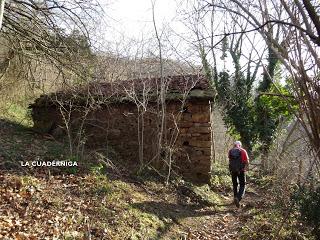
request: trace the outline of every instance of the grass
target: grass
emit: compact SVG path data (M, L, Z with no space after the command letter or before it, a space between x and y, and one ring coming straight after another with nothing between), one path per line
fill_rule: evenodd
M19 124L22 126L27 127L32 127L33 123L31 117L30 111L29 110L25 104L13 103L5 103L3 107L1 108L3 109L1 115L6 119Z
M67 160L67 148L65 144L54 141L53 140L45 139L31 131L30 128L20 125L16 123L5 120L0 120L0 126L1 124L0 132L1 136L0 141L0 158L2 157L7 169L14 169L18 166L20 166L20 162L27 162L40 160L41 161L63 160ZM61 170L71 171L71 168L58 168ZM32 170L24 166L23 170L25 171Z
M232 188L232 184L228 167L227 165L215 164L214 163L212 174L210 181L210 186L212 190L217 191L224 191L222 192L230 191Z
M246 239L256 240L265 239L294 240L315 240L311 233L311 227L304 224L299 220L299 214L295 209L291 209L290 214L287 215L289 209L291 205L290 192L287 192L281 184L281 181L274 176L267 176L250 173L250 182L254 183L256 188L262 196L262 201L256 204L256 206L248 211L248 215L253 216L245 224L242 228L241 233L241 239L245 240ZM257 206L258 204L263 206Z
M254 175L250 175L250 180L253 182L258 186L263 189L269 189L273 187L271 186L274 186L276 182L276 176L270 175L264 175L260 176Z
M51 141L47 141L45 144L46 151L45 154L46 156L50 156L50 158L56 159L60 159L64 158L68 150L66 145L62 144L58 142Z
M141 239L145 238L145 240L147 235L149 239L155 239L159 231L164 228L166 223L161 219L157 216L153 214L144 212L138 209L131 207L129 207L125 217L129 222L131 226L130 232L127 236L131 239Z
M149 198L147 196L136 191L131 184L118 180L109 181L105 175L99 173L94 175L93 173L87 176L87 180L90 184L84 187L86 193L93 197L103 198L103 201L97 206L97 210L95 214L100 220L96 227L103 229L116 239L143 239L146 235L150 239L157 235L157 230L163 227L164 223L155 215L145 212L140 209L135 208L130 204L133 202L139 202Z
M243 226L241 233L241 239L246 240L246 239L257 240L266 239L270 239L274 237L279 240L316 240L311 234L310 230L305 228L296 218L293 213L290 215L281 229L278 234L279 227L282 223L284 213L276 208L270 209L261 211L261 210L252 209L251 212L254 215L251 221L247 222L245 226Z
M221 196L222 195L214 191L212 191L209 185L204 185L202 186L193 186L192 188L195 193L209 205L216 206L222 205L224 201Z
M107 176L103 175L93 175L92 178L94 182L91 188L92 189L92 193L98 195L103 195L103 196L107 195L112 192L109 180L108 180ZM91 176L90 174L89 176Z
M22 185L25 187L33 187L38 188L40 186L40 182L36 177L28 175L24 175L21 177Z
M6 177L6 182L10 183L9 187L13 186L12 181L14 178L16 182L22 182L21 187L17 188L14 193L9 189L9 193L13 196L10 201L15 204L21 201L28 202L28 215L24 216L24 230L34 234L33 229L41 229L39 228L49 221L59 227L59 231L55 233L61 239L82 239L88 232L87 228L89 228L93 239L101 239L101 237L106 235L112 239L157 239L158 232L165 227L166 222L155 214L140 209L133 206L132 203L150 200L150 196L138 190L134 185L118 180L110 181L107 176L100 174L89 174L80 178L76 176L72 176L64 177L58 176L48 179L28 175L22 176L11 175ZM46 224L48 234L52 234L55 230L52 225ZM3 232L0 218L0 236ZM13 212L20 209L13 208L8 211ZM36 222L32 220L36 216L40 216ZM7 210L12 205L6 205ZM5 184L3 189L8 189Z

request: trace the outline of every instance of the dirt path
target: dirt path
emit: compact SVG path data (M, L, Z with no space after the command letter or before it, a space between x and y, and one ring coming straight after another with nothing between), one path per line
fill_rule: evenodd
M243 223L253 218L254 214L250 210L253 208L258 208L263 205L262 197L250 182L248 185L245 197L241 203L241 208L238 209L233 203L233 198L230 193L223 197L223 203L217 206L202 208L198 210L191 209L186 209L182 210L187 217L180 220L176 226L174 232L179 232L180 239L186 239L190 240L201 239L214 239L219 240L228 239L232 240L240 238L240 231ZM164 234L160 239L173 239L169 234ZM174 231L171 228L171 233Z
M259 208L262 202L262 198L256 190L252 184L248 184L247 191L245 197L241 203L241 207L238 209L233 203L233 197L229 195L224 198L224 203L216 209L216 214L210 215L203 218L197 225L197 229L191 230L187 239L239 239L240 235L239 233L241 229L243 223L253 217L253 215L250 211L250 209L255 208Z

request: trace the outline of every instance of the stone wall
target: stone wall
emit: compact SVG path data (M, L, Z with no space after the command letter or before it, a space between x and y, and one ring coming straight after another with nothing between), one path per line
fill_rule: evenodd
M193 102L188 102L186 111L182 115L181 121L179 124L180 132L178 141L177 145L182 147L185 153L178 156L177 165L182 167L182 174L190 179L204 181L204 182L209 181L211 168L211 135L210 112L209 101L197 101Z
M165 169L157 163L157 159L167 156L165 151L158 152L159 127L161 123L157 121L158 110L156 104L149 103L146 112L138 112L137 106L131 102L122 102L102 106L98 109L89 113L86 118L85 128L86 144L91 147L97 147L110 144L121 156L124 159L133 163L138 163L141 159L141 150L139 153L139 140L143 147L143 161L148 162L152 161L158 167ZM180 174L187 179L196 182L208 182L211 168L211 137L209 100L188 100L182 112L181 101L168 101L166 108L166 129L164 133L166 145L171 147L172 151L172 162L174 167L174 171ZM60 126L64 126L63 122L58 110L53 108L39 108L33 107L33 113L34 125L36 129L45 128L44 131L55 131ZM80 112L74 111L71 116L74 128L80 125Z

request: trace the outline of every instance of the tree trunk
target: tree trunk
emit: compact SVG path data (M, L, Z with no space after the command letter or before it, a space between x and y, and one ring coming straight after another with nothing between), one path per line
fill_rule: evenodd
M0 31L2 27L2 25L3 20L4 10L5 0L0 0Z

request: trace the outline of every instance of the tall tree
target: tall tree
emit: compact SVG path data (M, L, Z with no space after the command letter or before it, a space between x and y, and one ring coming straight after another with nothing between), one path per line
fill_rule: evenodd
M248 27L240 31L242 33L248 34L257 31L276 56L286 69L287 76L290 80L292 92L299 103L299 112L296 117L304 127L314 152L318 159L317 163L318 167L320 163L320 123L319 119L320 113L320 97L319 74L320 62L319 58L320 34L319 14L320 8L320 3L316 1L305 0L301 2L297 0L286 1L282 0L278 1L266 0L245 1L231 0L227 2L218 0L210 3L204 2L207 6L223 11L227 14L232 15L236 14L241 19L248 22ZM271 27L276 27L280 29L279 37L273 32L267 31ZM239 32L228 32L228 35L239 34Z
M272 114L272 110L264 99L262 99L261 95L258 95L255 100L255 108L257 116L256 118L255 129L257 133L257 137L261 144L262 160L262 168L265 169L267 154L270 147L273 139L274 133L279 123L278 118L273 118ZM258 92L268 92L271 90L273 79L275 75L275 71L278 61L278 59L271 48L268 46L268 61L266 69L264 71L263 78L259 85L257 89Z

